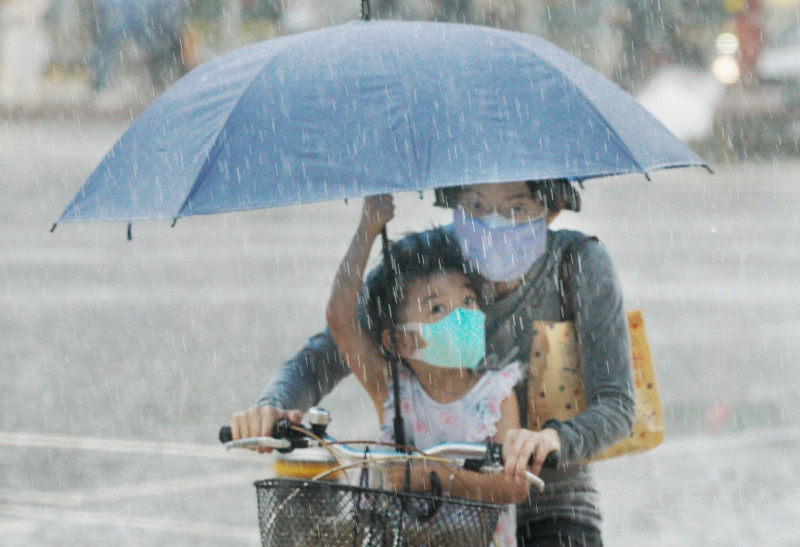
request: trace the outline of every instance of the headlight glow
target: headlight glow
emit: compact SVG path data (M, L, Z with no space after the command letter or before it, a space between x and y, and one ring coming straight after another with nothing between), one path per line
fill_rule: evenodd
M723 33L718 36L715 43L718 52L723 55L731 55L739 48L739 42L737 36L731 33Z
M711 71L716 79L725 84L733 84L739 81L741 75L738 63L734 57L730 55L724 55L716 58L712 64Z

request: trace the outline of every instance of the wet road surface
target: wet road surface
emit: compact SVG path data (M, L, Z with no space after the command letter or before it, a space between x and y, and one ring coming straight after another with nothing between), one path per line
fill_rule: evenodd
M133 241L127 242L124 224L62 225L52 234L47 231L83 181L124 128L124 123L63 118L0 123L0 156L5 194L0 203L0 344L4 373L0 377L0 542L7 545L54 544L257 545L254 480L270 473L266 459L251 454L231 455L214 443L218 426L255 401L270 372L324 324L323 310L334 271L356 222L360 204L333 203L181 220L173 229L167 221L134 223ZM587 182L581 214L564 213L556 224L598 235L610 250L622 278L628 307L643 309L669 424L665 445L650 453L597 465L606 521L607 545L754 544L793 545L800 540L792 517L800 512L795 463L800 460L800 367L796 367L800 346L800 255L796 246L800 228L800 161L715 166L715 176L699 169L655 173L651 182L639 177ZM341 437L374 433L371 404L349 380L325 402L334 412L334 433ZM447 214L430 206L433 197L400 196L393 235L447 221Z

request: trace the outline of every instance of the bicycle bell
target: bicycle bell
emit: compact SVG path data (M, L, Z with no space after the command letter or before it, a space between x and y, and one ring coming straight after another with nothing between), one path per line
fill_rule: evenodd
M319 437L324 437L326 434L326 428L331 420L331 414L329 410L321 407L312 407L308 412L308 420L311 425L311 429L314 434Z

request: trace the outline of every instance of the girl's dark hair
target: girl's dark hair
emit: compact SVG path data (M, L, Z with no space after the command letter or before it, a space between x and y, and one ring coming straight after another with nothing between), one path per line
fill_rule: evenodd
M467 275L468 269L456 242L440 227L425 232L408 235L399 242L390 245L390 263L392 270L391 280L386 264L383 260L368 276L364 285L363 302L366 313L365 322L371 336L380 343L381 332L402 322L402 311L405 304L405 289L412 282L428 279L441 273L454 272ZM469 283L474 284L468 275Z
M547 209L552 212L557 212L565 209L580 212L581 202L580 196L572 181L564 178L553 179L535 180L526 181L532 196L538 201L546 205ZM447 208L452 208L456 206L459 193L464 190L465 186L454 186L446 188L437 188L435 192L436 200L434 205Z

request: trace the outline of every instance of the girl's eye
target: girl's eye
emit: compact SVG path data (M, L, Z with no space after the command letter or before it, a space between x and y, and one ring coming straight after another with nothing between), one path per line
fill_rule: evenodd
M479 212L483 211L483 205L479 202L474 201L470 203L469 202L468 208L473 212Z
M445 307L440 304L436 304L438 305L434 305L431 309L431 312L436 315L443 313L445 311Z
M469 307L474 306L476 302L475 298L471 296L466 296L468 297L465 297L463 302L465 306Z

